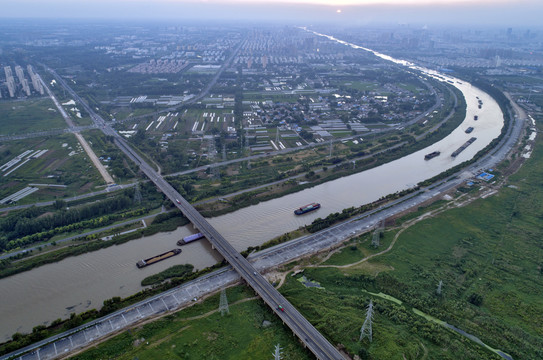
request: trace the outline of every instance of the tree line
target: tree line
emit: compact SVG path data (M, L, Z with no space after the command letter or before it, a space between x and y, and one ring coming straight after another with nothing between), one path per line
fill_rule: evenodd
M0 220L0 250L5 251L13 248L17 243L12 241L26 236L67 226L93 218L113 213L117 211L129 208L133 202L128 196L121 196L110 198L88 205L67 210L62 210L49 214L46 209L42 208L32 207L6 217Z

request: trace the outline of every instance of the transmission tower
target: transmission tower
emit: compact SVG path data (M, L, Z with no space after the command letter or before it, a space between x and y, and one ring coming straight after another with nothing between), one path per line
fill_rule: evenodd
M380 243L381 234L383 233L384 227L384 223L385 223L384 219L380 221L378 225L374 231L371 245L374 247L379 247Z
M221 316L224 316L224 314L229 314L229 309L228 302L225 289L222 289L221 293L220 298L219 310L221 314Z
M443 284L442 280L440 280L438 286L436 290L436 294L440 296L442 293L442 282Z
M282 360L281 348L279 344L277 344L273 353L271 354L274 356L274 360Z
M359 341L361 341L366 335L371 343L372 341L372 331L373 309L373 303L371 299L367 309L367 313L366 318L362 326L360 332L361 330Z
M135 187L134 194L134 203L137 204L141 204L142 200L142 196L139 183L137 183Z

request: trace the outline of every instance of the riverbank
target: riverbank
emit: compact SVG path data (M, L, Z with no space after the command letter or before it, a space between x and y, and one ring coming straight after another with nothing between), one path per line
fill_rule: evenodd
M477 89L464 84L462 88L468 105L466 122L473 118L473 107L477 107L476 96L484 99L485 106L478 124L480 131L476 142L454 160L445 155L429 161L424 161L424 154L433 150L425 149L370 170L322 184L282 198L272 200L209 220L239 251L264 243L270 239L308 224L318 218L350 207L373 202L383 196L412 188L419 182L431 177L472 157L500 134L503 122L499 107L489 96ZM20 274L2 285L9 297L22 298L17 295L24 291L28 303L40 302L50 317L66 316L64 308L77 312L100 304L113 296L127 296L138 291L142 279L150 274L145 269L139 272L134 271L134 261L159 252L170 250L173 243L189 229L179 229L158 239L137 240L103 251L85 254L80 258L66 259L58 263L45 266L31 277ZM200 261L195 267L201 268L219 261L205 241L187 245L176 261L182 263ZM18 314L15 324L21 325L22 317L15 307L25 308L26 314L33 323L43 314L19 301L8 299L0 308L0 313L5 314L5 326L11 325L10 315ZM456 129L448 136L430 147L446 149L456 148L464 142L465 133L460 129ZM316 199L324 206L319 210L296 218L291 210ZM152 271L162 271L162 264L157 264ZM49 284L44 289L40 284ZM55 279L54 284L47 279ZM37 311L28 313L28 309ZM32 290L39 287L39 291Z
M543 254L538 243L543 231L541 224L535 220L541 210L540 199L543 195L538 183L542 173L543 145L539 140L530 159L516 174L516 164L510 163L498 168L502 174L494 184L484 184L482 189L477 188L465 195L444 202L429 211L423 208L396 221L396 226L387 230L383 242L385 248L395 240L395 247L377 256L371 256L371 234L354 240L325 261L324 266L314 259L312 267L303 266L306 278L319 283L326 291L306 287L288 277L284 292L295 305L318 326L329 330L327 335L357 352L366 352L376 358L389 358L393 355L423 353L424 346L430 358L453 359L539 358L541 354L543 329L537 315L543 310L543 301L534 295L535 289L543 285L539 267L539 260ZM374 341L357 343L357 332L364 320L364 307L372 298L376 309L373 326ZM412 307L424 311L430 323L422 322L410 313ZM435 317L446 324L456 334L430 324ZM403 303L388 303L394 299L378 300L387 294ZM458 333L473 341L469 343L461 341ZM342 304L331 308L328 303ZM361 256L361 261L349 262ZM512 335L522 333L522 339Z
M445 282L440 295L436 294L437 283L430 287L428 294L421 294L426 302L422 302L410 292L401 299L384 293L385 288L390 290L399 284L393 280L403 260L393 263L379 261L386 253L394 254L396 259L418 256L418 245L425 249L424 258L442 262L441 257L449 257L448 252L442 253L437 246L428 247L426 243L420 244L403 236L415 226L422 226L426 233L427 221L437 221L436 227L442 227L443 216L448 216L457 206L462 206L462 211L482 213L479 208L481 201L487 201L488 189L477 190L466 193L461 191L452 199L435 203L429 207L421 207L414 213L400 216L397 220L388 222L398 227L387 229L380 245L390 251L380 251L371 247L372 233L354 238L338 250L330 254L324 253L306 260L285 265L280 281L281 291L300 308L304 309L304 315L309 318L336 343L341 343L349 354L368 355L377 358L384 356L391 358L401 355L412 357L455 359L459 357L467 359L509 359L508 355L486 344L487 338L473 335L458 328L458 319L444 321L428 312L427 306L422 313L414 304L423 305L431 298L436 299L431 303L439 307L451 302L456 304L458 300L452 285ZM94 349L79 355L82 360L115 349L115 354L122 360L125 352L132 357L152 354L154 347L139 346L133 347L131 343L142 336L153 344L170 327L171 321L158 321L151 324L135 327L130 331L106 341ZM373 343L364 340L358 343L359 329L364 319L364 308L369 299L373 300L376 309L373 326ZM237 322L242 313L232 310L229 316L220 319L226 328ZM185 337L181 334L167 337L168 346L186 346ZM510 163L499 168L500 173L510 175L519 168ZM192 310L185 310L169 317L185 318L192 314ZM216 308L218 301L218 294L203 303ZM502 175L496 180L502 185L512 186L506 176ZM271 281L277 281L280 270L266 274ZM313 285L309 287L295 280L302 276ZM206 331L218 331L211 324L203 325ZM409 291L404 285L395 289L395 293ZM235 354L242 356L245 348L242 344ZM423 276L429 268L424 262L421 269ZM422 277L404 277L416 282ZM492 346L502 348L503 343L500 338L499 344ZM524 180L525 174L520 173L516 177ZM196 317L208 316L202 311ZM199 340L208 345L206 338ZM506 198L499 201L506 202L510 200ZM295 269L304 269L303 274L299 271ZM470 217L477 222L478 217ZM415 237L421 236L417 230ZM471 341L465 342L462 337ZM448 240L442 245L447 246Z
M349 223L342 224L334 227L336 229L327 230L328 235L323 239L320 234L316 234L315 240L321 238L320 242L326 239L325 243L321 244L320 246L328 247L332 246L337 240L337 236L340 236L340 240L345 237L349 237L358 232L361 232L364 227L363 223L372 224L376 220L371 220L372 215L365 217L363 221L361 219L357 221ZM279 247L279 253L276 251L268 252L270 251L264 251L264 253L259 256L266 258L267 254L274 256L279 255L280 259L283 256L288 254L291 258L295 258L298 256L302 256L308 252L303 250L297 249L297 244L302 244L299 240L305 241L312 251L315 251L315 243L310 240L313 237L310 237L305 240L301 239L288 243ZM445 186L435 186L436 190L431 191L437 191L436 194L443 194L444 189L452 189L445 184ZM381 210L381 216L390 217L390 215L386 215L387 210ZM413 205L408 205L408 207L412 207L416 204L423 204L418 200L411 204ZM399 202L398 207L399 205L401 209L402 204L407 201L405 199ZM284 248L291 248L286 252L282 252L281 249ZM264 262L265 266L273 266L268 262ZM273 274L271 274L270 280L275 282ZM64 346L61 339L59 345ZM167 297L171 295L166 294L161 295ZM393 214L397 214L397 209L395 213L393 210ZM509 149L510 145L505 148ZM441 190L437 190L437 188L441 188ZM487 197L486 193L483 197ZM256 268L260 268L261 264ZM530 138L536 138L531 136L530 136ZM426 191L430 191L428 188ZM365 227L367 230L368 226ZM130 308L128 311L131 312ZM423 195L423 199L425 198ZM339 234L343 233L343 235ZM285 260L281 260L284 262Z
M282 174L300 173L296 176L282 177L284 179L269 185L265 184L238 192L238 194L231 196L226 193L231 188L232 180L225 176L219 184L213 185L214 191L225 195L212 201L201 201L196 207L205 217L212 217L229 213L239 209L290 194L349 175L355 174L401 157L425 146L430 143L440 140L458 126L465 116L465 101L461 93L454 88L447 91L452 95L445 100L446 105L440 109L431 121L427 121L423 127L419 122L403 130L402 142L398 144L398 140L387 140L386 132L378 134L367 134L367 142L358 146L347 146L338 142L336 156L327 159L326 155L328 150L316 148L311 151L318 155L318 160L304 162L304 166L296 171L288 170ZM92 231L78 237L74 236L68 238L77 242L66 249L62 246L58 246L64 239L43 242L32 248L20 250L16 257L12 261L31 255L32 259L18 261L17 264L6 262L1 263L0 278L29 270L42 265L59 261L70 256L74 256L124 242L157 232L156 224L151 229L136 231L131 235L115 237L113 243L104 244L94 241L101 230ZM258 166L255 162L252 167L261 167L267 162L269 166L288 163L291 155L279 155L270 160L261 160ZM160 231L172 231L171 226L166 227L162 226ZM41 249L50 245L55 246L48 248L45 256ZM447 92L445 86L437 85L443 92ZM200 180L198 187L205 186L206 182ZM234 181L238 188L243 182ZM393 138L397 138L393 131L389 136ZM70 206L76 206L77 202L70 202ZM380 139L372 145L371 139L376 140ZM174 179L174 184L182 179ZM117 232L128 230L119 228ZM263 180L275 178L269 176ZM443 120L439 120L440 116L444 116ZM35 250L39 253L31 253ZM185 184L187 179L182 180Z

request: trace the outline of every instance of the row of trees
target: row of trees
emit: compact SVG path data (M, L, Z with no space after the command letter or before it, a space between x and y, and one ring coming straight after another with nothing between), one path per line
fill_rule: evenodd
M124 195L111 198L85 206L74 208L67 210L61 210L50 214L43 208L32 207L6 217L0 220L0 230L3 234L0 238L0 250L6 250L11 249L16 244L11 241L13 240L59 228L63 228L67 231L75 230L68 227L89 219L96 218L129 208L133 203L132 199Z
M38 242L47 241L55 235L63 233L68 233L76 230L101 227L106 226L120 219L143 215L147 211L141 207L140 209L130 211L126 213L122 213L106 215L91 219L69 224L44 231L35 233L8 241L4 246L5 250L10 250L29 245ZM95 238L92 235L91 238Z

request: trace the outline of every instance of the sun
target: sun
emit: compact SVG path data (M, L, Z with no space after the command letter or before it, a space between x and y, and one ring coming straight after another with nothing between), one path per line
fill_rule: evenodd
M337 9L336 11L337 13L341 13L343 11L341 9Z

